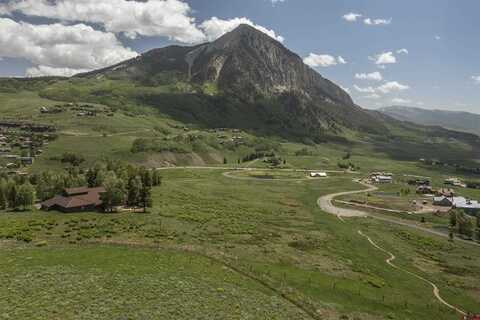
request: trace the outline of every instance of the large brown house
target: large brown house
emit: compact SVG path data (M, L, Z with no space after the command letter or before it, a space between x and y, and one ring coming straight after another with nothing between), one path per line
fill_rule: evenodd
M90 211L94 211L100 208L102 204L100 197L101 192L102 193L106 191L103 187L91 188L84 187L80 188L75 188L65 189L63 193L41 203L42 210L55 210L67 213Z

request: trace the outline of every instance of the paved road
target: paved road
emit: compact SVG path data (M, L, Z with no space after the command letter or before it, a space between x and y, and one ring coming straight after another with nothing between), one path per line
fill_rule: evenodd
M390 257L385 260L387 264L396 269L406 273L422 281L427 283L432 286L434 295L437 300L444 305L449 308L456 311L462 315L467 315L464 311L457 307L450 304L443 299L440 294L440 291L436 284L425 278L412 272L402 268L394 264L393 262L396 258L395 255L381 247L377 244L369 237L359 230L358 233L361 236L366 238L372 246L390 256Z

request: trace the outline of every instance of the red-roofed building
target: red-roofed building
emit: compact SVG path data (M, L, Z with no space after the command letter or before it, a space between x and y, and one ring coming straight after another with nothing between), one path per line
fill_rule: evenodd
M63 193L41 203L42 210L55 210L67 213L90 211L94 211L98 209L102 206L102 202L100 198L101 193L105 192L104 187L91 188L84 187L80 188L75 188L65 189Z

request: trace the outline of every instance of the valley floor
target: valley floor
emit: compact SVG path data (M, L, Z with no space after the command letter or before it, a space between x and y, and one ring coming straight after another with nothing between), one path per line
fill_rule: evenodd
M443 303L433 294L431 285L405 272L400 272L385 263L386 253L374 247L358 230L396 257L395 265L435 283L446 302L466 311L477 311L480 306L479 278L480 250L476 247L458 242L451 243L444 238L413 229L366 218L345 218L343 222L334 215L323 212L316 203L319 196L363 188L351 180L356 176L349 173L334 173L327 179L299 179L299 172L273 172L270 178L233 179L224 173L243 176L247 173L223 169L189 169L163 170L164 185L155 190L155 207L147 214L127 214L109 215L93 213L69 215L37 212L0 214L1 256L0 262L1 280L0 319L159 319L386 319L458 319L459 314ZM23 244L10 238L20 234L31 237L33 242Z
M419 145L413 150L402 144L380 149L367 137L352 145L287 142L276 137L259 137L234 129L210 130L188 126L144 106L130 105L128 100L115 100L140 89L130 84L108 82L99 84L104 90L81 83L75 85L74 97L60 84L47 91L65 102L40 98L39 92L17 89L0 94L2 118L56 125L58 138L48 143L28 171L62 170L69 165L59 161L63 154L72 153L82 158L82 166L87 168L103 157L123 160L152 168L173 166L162 171L163 185L153 190L154 206L148 213L102 214L98 213L66 214L51 212L0 212L0 319L271 319L406 319L458 319L460 314L443 303L433 294L430 282L436 285L443 300L463 311L480 311L480 249L468 243L448 239L423 229L445 234L448 217L422 213L410 214L412 201L420 199L414 194L398 195L412 176L429 176L435 188L441 187L445 178L459 175L452 167L433 167L414 161L394 161L406 151L417 154L430 152L425 145L450 155L453 149L444 149L443 141ZM368 199L370 205L391 210L383 211L354 208L382 218L346 217L342 220L327 212L329 206L353 208L337 202L330 195L364 188L352 180L374 171L393 172L395 182L368 193L345 194L337 199L346 202ZM82 97L89 98L88 91L109 92L110 85L117 94L93 99L91 107L100 112L93 117L80 117L75 109L65 105ZM269 170L262 157L237 164L260 148L267 150L275 149L286 170ZM459 159L470 156L469 147L452 141ZM307 178L307 169L330 172L327 179ZM480 200L480 190L461 189L460 194ZM339 165L351 162L360 173L339 171ZM62 104L60 113L40 114L39 107L55 108ZM153 150L131 150L140 139ZM394 254L396 269L385 262ZM111 110L107 105L124 105L123 109ZM317 201L324 196L327 204L319 207ZM404 225L389 223L390 219L399 219ZM233 170L242 165L252 170ZM461 179L479 178L460 175Z

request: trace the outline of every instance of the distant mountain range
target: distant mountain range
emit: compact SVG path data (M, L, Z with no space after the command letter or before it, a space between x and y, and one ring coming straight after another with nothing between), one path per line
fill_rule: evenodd
M401 121L407 121L422 125L439 126L450 129L474 133L475 134L480 135L480 114L477 114L465 112L460 112L437 110L428 110L419 108L402 106L392 106L380 109L381 112L394 118Z

